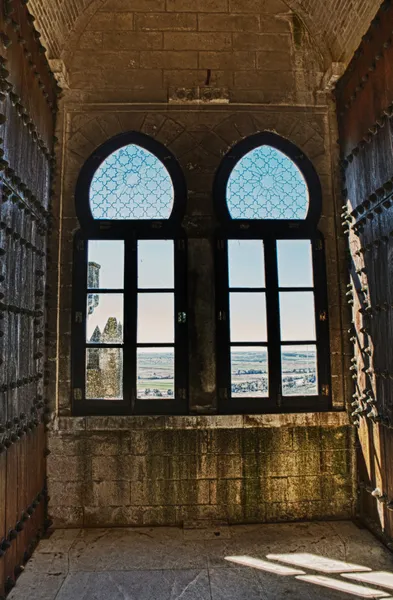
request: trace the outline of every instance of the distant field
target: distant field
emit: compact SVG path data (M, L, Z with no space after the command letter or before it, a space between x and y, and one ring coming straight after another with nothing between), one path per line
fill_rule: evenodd
M231 351L232 397L268 397L268 372L267 353L255 351ZM316 376L316 351L307 352L283 352L282 357L283 395L317 395Z
M137 382L137 395L139 399L160 398L174 398L174 360L173 353L168 353L138 353Z
M249 351L239 352L233 351L231 355L232 387L232 397L268 397L268 368L266 352ZM137 390L138 398L174 398L174 366L173 353L145 353L138 356L138 369ZM315 370L316 358L315 352L311 351L306 353L298 352L283 352L283 395L312 395L317 393L316 384L316 374Z

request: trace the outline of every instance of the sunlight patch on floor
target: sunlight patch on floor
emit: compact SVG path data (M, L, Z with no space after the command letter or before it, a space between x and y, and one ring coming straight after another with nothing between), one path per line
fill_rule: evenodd
M291 553L289 554L268 554L267 557L270 560L276 560L284 563L327 573L342 573L356 571L371 571L370 568L333 559L309 553Z
M276 574L285 576L298 575L305 575L304 571L292 568L287 567L259 559L247 556L229 556L224 558L226 560L243 566L247 566L258 569Z
M391 599L391 597L388 593L378 590L337 580L329 577L314 575L306 575L302 576L296 576L296 579L317 585L318 585L364 598L385 598Z
M393 574L386 571L377 571L379 572L365 573L359 573L343 574L342 576L346 578L352 579L363 582L381 586L389 589L393 589Z

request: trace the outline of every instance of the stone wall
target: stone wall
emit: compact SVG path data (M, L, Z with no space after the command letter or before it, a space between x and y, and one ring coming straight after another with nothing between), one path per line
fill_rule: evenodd
M37 18L37 23L52 58L59 57L67 46L76 24L81 20L85 21L101 7L104 11L112 10L116 7L127 13L144 11L157 13L172 12L178 10L193 13L197 12L208 13L212 10L222 16L245 13L256 15L278 5L285 10L292 9L300 16L309 31L315 35L315 43L327 60L340 60L350 57L381 3L380 0L301 0L288 0L284 3L280 0L196 0L192 2L188 0L71 0L29 0L30 8Z
M322 78L324 67L322 58L312 43L308 31L300 19L280 0L261 5L257 10L253 3L239 3L237 9L227 10L227 0L212 0L198 3L181 0L168 1L166 11L161 0L129 4L111 2L104 4L87 22L82 20L72 35L71 50L64 53L64 61L69 74L70 87L79 100L100 100L104 97L136 102L157 102L193 100L271 103L276 102L295 103L314 102L313 96Z
M51 515L58 526L110 526L126 524L176 524L210 520L240 522L349 517L352 513L352 438L344 409L350 390L348 348L341 335L348 327L344 310L347 272L344 257L344 241L339 235L341 201L336 193L338 181L334 165L337 157L335 115L322 84L322 60L305 27L277 0L262 5L267 9L251 22L247 1L239 17L217 20L214 8L221 0L207 2L209 18L182 11L178 2L166 2L177 10L165 11L143 9L124 11L124 2L101 3L99 12L87 11L69 36L71 42L64 56L64 81L67 75L70 88L65 90L57 131L58 174L54 215L52 287L57 291L49 305L50 359L50 394L54 416L49 435L48 479ZM188 194L185 225L188 237L189 267L192 271L194 296L188 299L194 322L190 327L189 411L210 413L206 417L140 418L73 418L71 412L72 241L78 226L75 211L75 184L82 165L98 146L115 135L127 131L141 131L166 145L178 160L187 180ZM274 131L296 144L314 164L323 185L323 209L319 227L325 238L328 284L333 413L256 417L216 416L217 408L215 336L214 236L217 225L213 210L212 185L219 164L232 145L248 136L264 130ZM217 32L218 23L226 30Z
M50 512L56 526L79 527L142 525L181 525L188 526L218 523L272 522L305 519L348 518L352 515L353 497L351 481L353 441L345 413L326 414L316 413L299 415L180 417L113 417L61 418L54 423L49 442Z
M196 370L194 361L190 360L190 407L204 405L214 409L216 396L215 366L215 307L213 259L213 241L216 224L213 210L212 189L215 173L224 155L232 145L249 135L265 130L273 130L295 143L312 160L322 182L323 194L323 208L319 228L325 237L328 289L333 407L342 409L348 393L344 365L348 353L340 334L346 330L342 308L346 298L346 266L343 260L344 239L335 236L341 221L335 202L335 181L331 169L330 140L331 119L327 107L309 107L306 111L297 108L259 107L217 106L189 107L185 110L178 107L156 107L147 112L144 107L113 105L99 110L93 105L68 105L64 117L64 140L60 159L64 175L60 178L61 202L57 207L60 239L53 235L53 254L60 252L59 269L53 272L54 280L60 272L60 298L53 299L49 325L55 340L57 327L61 334L52 348L52 397L56 398L59 415L66 416L71 414L71 384L70 380L73 234L79 228L75 213L75 185L81 167L97 146L118 133L129 130L141 131L166 145L178 160L186 176L188 191L186 224L189 240L188 245L194 280L199 278L203 283L201 306L209 298L209 312L193 311L200 301L199 297L189 297L190 310L195 316L195 328L189 327L189 335L200 366ZM192 340L193 328L204 334ZM207 240L201 245L200 239Z
M343 373L347 350L342 341L343 322L342 305L345 297L344 268L338 254L342 241L336 237L335 179L332 173L330 149L331 117L327 106L299 108L222 106L174 107L113 106L103 107L70 103L64 109L62 155L63 175L61 179L61 238L52 240L60 249L60 311L53 307L51 329L58 327L61 334L52 356L52 367L58 371L52 385L59 418L53 425L49 434L48 478L51 516L57 526L107 526L131 524L179 524L194 521L219 520L240 522L349 517L352 513L352 441L345 413L249 417L183 417L138 419L133 417L93 418L71 418L71 385L70 376L72 244L73 232L79 227L75 216L74 193L76 180L83 163L98 145L121 131L136 130L144 132L165 144L176 156L185 173L189 190L187 217L190 251L195 250L194 265L203 279L204 298L209 293L212 305L209 314L196 312L204 334L193 342L194 352L198 352L198 363L191 356L189 400L191 412L203 408L208 412L216 411L214 275L208 276L201 262L200 243L204 239L205 263L212 264L210 239L215 227L211 192L214 176L223 155L237 141L258 131L273 130L297 144L313 162L321 178L324 196L320 228L326 238L333 407L341 411L350 392ZM189 303L198 303L198 298L192 298Z

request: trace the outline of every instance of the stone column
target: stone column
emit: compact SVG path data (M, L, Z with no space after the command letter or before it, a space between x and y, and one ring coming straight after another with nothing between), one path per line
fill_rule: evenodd
M190 413L210 414L217 412L216 373L216 318L215 295L214 234L214 230L211 217L188 217L184 224L188 234L188 297L189 349L189 391Z

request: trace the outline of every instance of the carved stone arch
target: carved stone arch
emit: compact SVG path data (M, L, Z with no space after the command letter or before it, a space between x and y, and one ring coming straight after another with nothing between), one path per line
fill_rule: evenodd
M226 152L235 144L249 136L264 131L270 131L277 134L293 143L303 151L311 161L327 152L324 132L316 123L312 124L308 118L302 118L292 114L280 112L266 112L258 114L238 113L229 116L219 123L214 129L214 133L221 138L223 144L227 146Z

